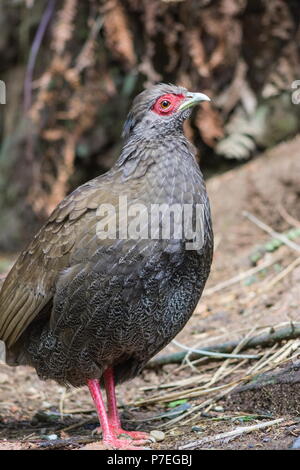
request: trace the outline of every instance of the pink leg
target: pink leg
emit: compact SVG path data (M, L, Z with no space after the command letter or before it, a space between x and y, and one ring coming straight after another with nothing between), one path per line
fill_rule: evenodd
M116 435L124 434L132 439L137 440L145 440L149 439L149 434L143 432L127 431L122 429L119 415L117 407L117 404L115 392L115 387L113 369L109 367L104 373L104 379L107 398L108 410L108 419L110 424Z
M113 370L111 367L104 372L104 379L107 398L108 412L108 418L113 428L117 429L121 428L121 424L119 415L117 407L117 404L115 392L115 388Z
M92 397L96 407L103 434L103 443L115 449L135 450L140 448L131 445L132 440L125 440L119 439L115 430L109 420L106 412L99 383L95 378L94 380L88 380L88 386ZM137 444L142 444L146 441L138 441Z

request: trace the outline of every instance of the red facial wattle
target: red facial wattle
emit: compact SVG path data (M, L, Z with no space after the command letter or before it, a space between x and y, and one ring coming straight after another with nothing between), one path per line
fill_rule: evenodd
M152 109L155 113L162 116L166 116L176 112L176 111L184 99L184 95L169 94L165 94L157 99L157 100L153 106ZM167 105L165 104L170 103Z

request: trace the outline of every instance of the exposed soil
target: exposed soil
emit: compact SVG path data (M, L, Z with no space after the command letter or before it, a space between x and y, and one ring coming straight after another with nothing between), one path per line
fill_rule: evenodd
M245 210L250 212L277 231L284 232L297 225L300 218L300 161L299 156L300 136L292 141L279 146L265 156L235 170L209 180L208 187L213 213L216 246L213 266L206 292L192 318L177 339L185 345L201 347L242 337L254 328L264 327L299 321L300 289L300 264L293 266L285 274L284 269L300 256L291 248L283 245L271 251L265 248L272 238L242 215ZM3 364L0 368L0 449L74 449L83 448L90 443L93 448L102 448L98 437L92 435L92 431L97 425L97 417L86 389L67 390L51 381L41 382L32 369L27 367L11 368ZM279 388L273 398L274 407L270 405L263 391L253 401L250 396L235 398L233 393L203 408L190 422L182 425L184 419L165 429L165 438L161 443L150 444L151 449L175 449L190 442L233 430L240 426L251 426L281 417L281 422L232 438L225 438L199 444L196 448L219 449L288 449L300 434L300 418L299 407L292 405L300 402L300 386L289 383L285 393ZM142 400L146 401L165 389L158 389L159 385L196 376L193 386L197 389L197 375L218 371L223 362L206 360L192 366L168 365L157 371L145 370L140 377L119 387L117 393L123 413L124 428L130 429L154 430L169 420L161 416L173 409L163 400L138 406L137 401ZM253 264L250 257L260 252L258 264L274 257L274 263L255 275L210 294L209 289L251 268ZM237 370L214 384L218 386L228 383L239 375L241 379L253 361L247 360L231 363L237 365ZM285 359L300 360L300 351L295 342ZM198 396L184 402L185 408L201 404L208 396ZM160 354L172 353L179 350L178 346L171 344ZM271 284L279 273L284 273L278 282ZM250 355L263 351L256 350L247 351ZM281 407L283 398L290 406ZM181 386L183 394L187 387ZM300 242L300 237L293 242Z

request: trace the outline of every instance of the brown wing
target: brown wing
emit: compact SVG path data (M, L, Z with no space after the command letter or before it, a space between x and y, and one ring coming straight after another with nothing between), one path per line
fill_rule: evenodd
M15 343L29 325L53 297L56 282L61 271L69 267L72 250L82 237L87 223L95 222L95 212L101 202L108 202L112 204L117 201L117 192L121 189L117 187L114 195L108 178L101 178L101 187L99 178L80 187L60 203L47 222L37 234L27 248L19 257L2 286L0 293L0 338L10 347Z

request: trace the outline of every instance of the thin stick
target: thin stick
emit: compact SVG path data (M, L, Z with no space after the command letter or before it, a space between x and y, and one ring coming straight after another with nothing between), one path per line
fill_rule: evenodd
M273 257L271 260L269 259L257 266L241 273L228 280L222 282L211 288L207 289L203 292L202 298L209 296L223 289L239 282L257 273L274 264L279 261L282 257L282 255L276 257Z
M184 350L188 351L188 353L185 358L186 361L190 353L196 353L200 355L213 357L218 358L240 359L256 359L260 356L256 355L251 355L229 354L217 352L214 352L206 350L192 348L184 345L173 339L172 343Z
M299 221L290 215L282 204L279 205L278 210L281 216L291 225L297 228L300 228L300 221Z
M104 21L102 17L98 16L94 21L92 27L91 27L89 35L81 51L76 60L75 68L77 72L78 73L83 72L82 71L86 66L85 60L84 59L86 54L88 54L90 48L92 43L95 41L103 25Z
M237 385L248 381L252 379L258 374L255 370L255 373L248 373L244 376L228 384L227 383L228 387L222 390L216 395L206 400L200 404L193 407L179 416L173 419L168 422L158 426L158 428L167 428L171 427L179 422L181 426L186 425L200 416L203 409L207 407L221 399L227 395L233 390L235 389ZM268 364L261 370L261 374L273 369L275 364L270 364L268 360ZM290 357L283 360L280 364L285 364L286 362L291 361L299 355L295 354ZM219 389L223 389L220 386ZM218 389L216 387L214 390ZM184 395L181 397L184 398Z
M261 287L262 292L263 291L268 290L271 288L280 281L288 274L292 271L294 270L294 268L300 264L300 257L298 257L291 263L282 271L276 276L266 285Z
M174 370L167 374L167 378L170 375L175 375L181 370L189 366L189 365L183 362L183 363ZM208 343L215 341L223 337L228 335L228 332L227 332L220 335L210 337L207 340ZM189 362L193 365L197 365L205 361L207 362L206 357L202 357L200 358ZM275 328L273 325L269 324L267 325L260 325L262 326L257 325L257 329L259 330L264 330L268 331L269 328ZM249 330L249 328L242 328L234 331L234 335L244 332ZM276 328L282 327L288 325L290 325L290 322L283 322L281 323L276 325ZM262 335L265 331L260 331ZM230 336L233 336L232 332ZM166 379L165 381L162 383L166 383ZM154 388L158 388L156 387L151 387ZM249 336L247 333L247 337ZM260 356L262 357L262 353ZM149 390L151 389L149 386ZM160 388L162 387L157 387Z
M288 239L285 235L275 231L269 226L263 222L258 219L257 217L250 213L244 210L243 215L246 217L252 222L260 228L269 234L274 238L280 240L280 241L294 250L300 253L300 245Z
M231 361L229 360L231 359L227 359L227 360L223 362L221 366L219 367L214 375L207 385L208 387L214 384L218 379L223 378L224 378L224 372L226 375L226 370ZM239 355L235 353L237 353L242 349L243 345L247 343L249 337L256 331L257 327L258 326L254 326L248 333L240 342L236 347L234 351L233 357ZM247 359L246 355L243 359Z
M199 415L201 414L201 410L211 404L222 398L232 391L242 380L240 380L229 384L225 390L223 390L218 394L206 400L200 404L193 407L178 417L171 420L167 423L163 423L163 424L158 426L158 428L167 428L172 427L176 423L182 420L188 416L191 416L180 424L184 425L195 419ZM197 410L198 412L196 415L194 414Z
M250 376L250 375L255 373L255 372L263 367L265 367L266 364L270 363L272 359L272 355L274 354L274 350L277 349L277 345L275 343L271 348L267 350L260 360L255 363L255 364L250 366L246 373L246 376Z
M64 404L65 398L67 394L67 392L66 388L64 388L61 394L59 402L59 406L60 418L62 422L64 419Z
M229 438L233 439L245 433L248 433L260 429L273 426L278 424L284 421L284 418L278 418L280 419L273 420L266 422L250 426L240 427L237 428L232 431L227 432L218 434L212 436L208 436L202 439L188 443L188 444L179 447L180 450L194 448L201 445L205 443L212 442L217 440Z
M64 428L58 431L61 433L62 432L66 432L78 428L87 424L94 423L96 420L96 418L90 418L88 419L82 420L74 424Z
M36 60L40 47L49 23L53 15L55 8L56 0L48 0L46 8L43 14L31 47L28 63L25 76L24 89L24 110L27 112L31 105L31 92L33 73Z
M270 346L283 340L295 339L300 337L300 322L292 323L289 326L275 330L272 327L269 332L265 334L261 334L248 339L248 341L242 346L242 350L258 347L265 347ZM153 369L168 364L181 363L184 359L187 353L185 352L178 352L176 353L162 356L152 360L146 366L146 368ZM202 351L212 351L224 353L230 353L239 345L240 341L230 341L222 344L218 344L202 348ZM190 353L190 361L197 359L203 355L198 353Z
M221 390L228 389L229 386L236 386L239 381L234 381L227 384L216 386L209 388L203 388L203 386L197 387L192 388L188 390L172 392L155 396L152 398L137 401L129 404L129 406L142 406L146 404L157 403L164 403L175 400L190 398L203 396L213 392L217 392ZM195 406L194 410L198 408ZM188 412L185 414L187 415L190 413Z

